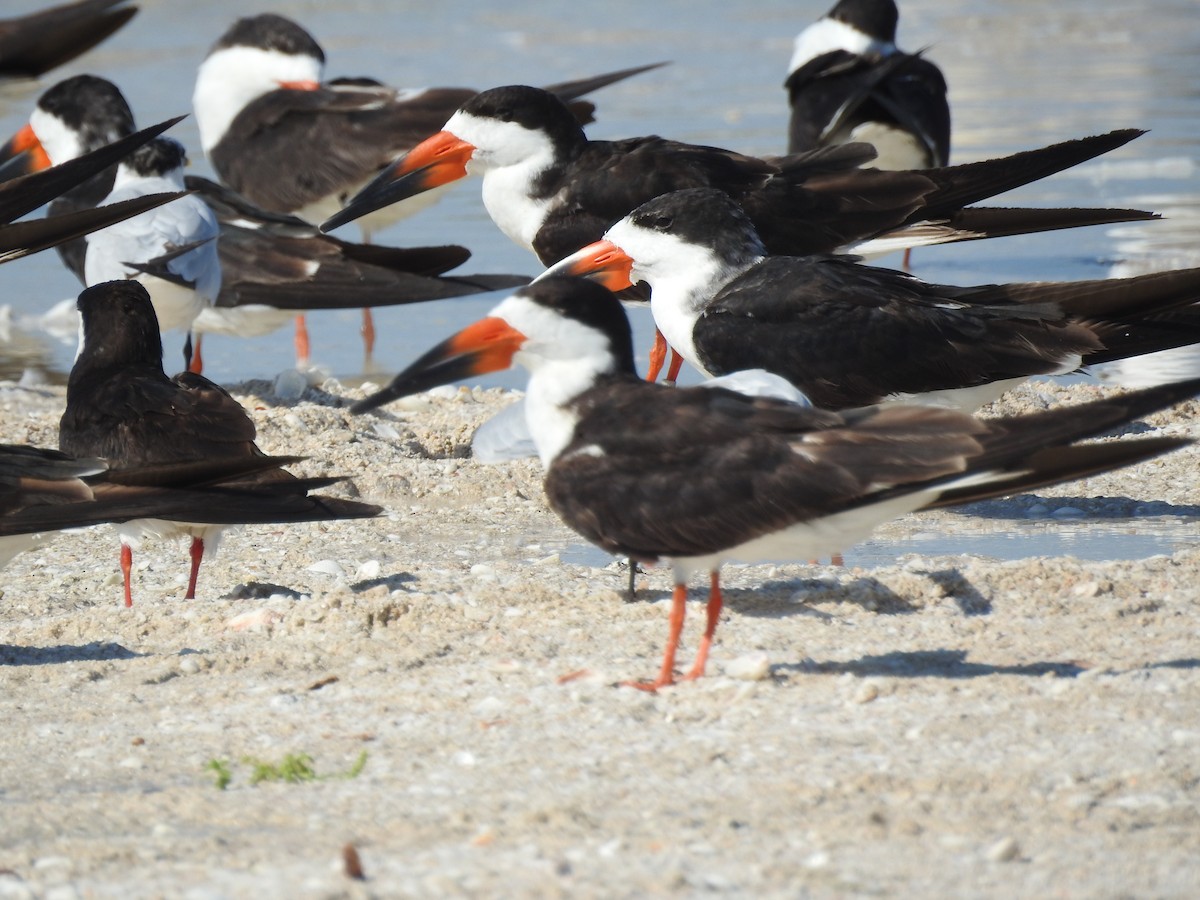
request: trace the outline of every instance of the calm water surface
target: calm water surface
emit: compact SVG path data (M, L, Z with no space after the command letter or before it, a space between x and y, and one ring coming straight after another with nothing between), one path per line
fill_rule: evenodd
M81 72L101 74L120 85L142 125L188 111L195 69L211 44L240 13L271 9L294 18L312 32L326 49L328 76L368 74L400 86L545 83L658 60L672 60L671 66L601 92L593 137L615 138L651 133L763 154L782 152L788 116L781 81L795 32L825 11L828 2L735 4L698 0L644 4L613 0L600 18L589 8L532 4L336 2L285 3L255 8L226 0L198 3L141 0L142 11L122 32L75 63L39 81L0 85L0 134L4 139L24 123L39 93L58 79ZM1100 162L1004 197L1004 203L1036 205L1129 205L1170 211L1173 220L1123 229L1101 228L927 250L917 255L916 271L926 279L956 282L1104 277L1118 263L1158 267L1181 264L1193 245L1173 245L1200 209L1200 11L1193 0L1160 0L1138 9L1111 0L934 2L903 2L900 43L910 49L924 47L947 73L954 117L954 162L968 161L1119 127L1147 127L1151 133ZM483 212L477 181L467 181L433 209L379 234L379 242L406 245L458 241L474 250L466 271L538 272L537 261L502 237ZM487 296L382 310L378 360L385 369L398 368L444 335L485 312L497 298ZM21 313L38 313L79 289L51 251L0 267L0 300ZM255 340L208 337L205 360L212 375L222 381L271 376L292 362L290 335L287 330ZM343 378L362 370L357 312L316 314L314 359ZM194 122L187 120L172 132L193 150L193 171L212 174L200 152ZM54 345L51 362L60 370L69 367L73 346ZM5 15L36 9L41 0L8 0ZM648 312L635 313L639 334L649 333ZM521 375L496 376L497 383L521 384Z

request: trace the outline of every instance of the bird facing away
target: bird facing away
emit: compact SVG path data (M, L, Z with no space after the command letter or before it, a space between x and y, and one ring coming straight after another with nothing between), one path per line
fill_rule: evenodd
M889 170L916 169L944 166L949 162L951 122L946 81L940 69L921 54L910 54L897 49L896 36L899 13L894 0L840 0L826 15L797 35L785 85L791 110L788 153L796 153L821 147L863 141L877 148L876 167Z
M162 346L157 321L145 287L134 281L114 281L87 288L79 296L82 342L67 385L67 405L60 422L60 450L74 456L103 457L114 471L176 463L226 460L254 465L264 456L255 443L255 425L241 405L222 388L200 375L186 371L169 379L162 369ZM253 507L254 493L293 495L287 510L248 512L242 522L331 520L375 516L380 507L306 493L310 484L273 465L235 485L250 496L246 505ZM120 526L126 605L131 605L130 573L133 553L142 536L191 536L191 565L186 598L194 598L200 562L206 552L213 552L230 518L213 517L199 504L194 512L178 519L139 519Z
M521 289L480 320L421 356L386 388L351 407L361 413L408 393L518 363L530 371L525 407L530 430L544 466L547 500L567 525L608 552L645 562L668 561L675 579L669 635L658 678L637 686L653 690L672 683L690 575L709 572L711 587L705 632L688 679L702 676L722 607L718 573L723 562L810 559L835 552L864 538L878 524L915 510L1003 495L1132 463L1188 443L1185 439L1158 437L1076 446L1072 443L1200 391L1200 380L1044 414L986 421L946 408L899 406L832 412L718 388L669 388L637 377L628 321L618 299L599 285L575 278L550 278Z
M88 235L84 269L85 283L89 286L129 277L142 283L150 294L160 330L182 330L189 333L201 311L212 306L220 291L221 269L217 245L219 226L214 212L200 197L188 194L178 200ZM119 164L112 191L101 205L174 190L184 191L183 170L187 160L183 145L172 139L161 136L143 145ZM148 274L139 267L166 256L170 261L156 274ZM191 363L190 345L185 351L185 368Z
M760 367L792 382L818 407L838 409L894 400L947 404L970 411L997 397L1016 381L1038 374L1061 374L1089 365L1200 341L1200 268L1123 279L965 286L931 284L900 271L866 266L847 256L768 256L749 218L727 195L712 188L670 193L643 204L608 230L604 239L568 257L546 273L591 275L615 291L640 282L650 286L654 321L666 343L707 376ZM650 380L656 379L663 354L653 353Z

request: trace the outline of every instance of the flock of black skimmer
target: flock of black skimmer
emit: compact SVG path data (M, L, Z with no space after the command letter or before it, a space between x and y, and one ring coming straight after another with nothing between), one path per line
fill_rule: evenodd
M651 690L674 683L690 578L708 574L707 623L687 679L702 676L722 610L719 571L724 561L802 560L838 553L897 515L1027 490L1139 462L1190 443L1187 438L1156 436L1081 442L1200 393L1200 379L1174 382L1063 409L1012 418L977 418L974 410L1024 379L1200 342L1200 268L1088 282L944 285L862 262L864 256L916 247L1156 218L1141 209L1019 209L978 204L1121 147L1142 133L1128 128L968 164L949 165L950 119L944 76L924 54L898 50L894 0L843 0L797 38L785 85L792 112L784 155L766 158L654 136L600 142L584 132L597 111L587 94L661 66L660 62L553 85L397 90L367 77L323 81L324 51L299 24L271 13L235 21L200 64L192 103L204 153L221 183L184 174L186 148L164 133L177 119L141 130L116 84L85 74L51 85L0 155L0 262L54 246L79 281L80 346L69 378L58 449L0 446L0 556L4 561L58 529L119 522L126 605L131 604L131 556L145 535L191 537L190 599L200 564L228 525L375 517L382 507L315 493L339 478L301 479L255 445L255 424L231 394L202 375L202 334L259 335L296 319L298 360L310 352L302 315L310 309L363 308L365 353L371 355L370 308L515 288L489 315L436 346L350 411L363 414L410 393L519 364L530 371L518 429L542 461L547 502L569 527L604 550L642 563L669 562L675 580L667 648ZM418 213L449 183L478 173L484 206L497 228L548 267L542 274L448 274L471 256L463 246L392 248L369 243L382 222ZM36 77L118 29L137 12L121 0L85 0L0 24L0 73ZM659 333L648 378L639 375L625 303L649 303ZM183 372L169 379L163 368L162 331L186 332ZM712 381L689 389L672 384L685 360ZM325 233L358 220L365 244ZM45 218L15 221L47 204Z

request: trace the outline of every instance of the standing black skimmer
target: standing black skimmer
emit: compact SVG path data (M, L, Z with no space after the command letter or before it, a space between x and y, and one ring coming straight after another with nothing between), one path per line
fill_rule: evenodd
M895 46L899 12L893 0L840 0L825 16L797 35L785 85L791 110L788 153L796 153L821 147L863 141L877 148L876 168L902 170L946 166L949 162L951 122L946 82L939 68L920 54L907 54Z
M650 285L654 322L668 345L710 377L750 368L762 368L791 381L819 407L836 410L894 400L976 409L1018 381L1033 375L1060 374L1088 365L1200 341L1200 268L1120 279L969 286L933 285L900 271L866 266L847 256L768 256L749 218L727 195L710 187L669 193L644 204L610 228L604 239L563 260L546 274L592 275L615 292L640 282ZM654 353L649 379L656 379L663 353Z
M552 278L529 285L501 303L491 314L424 354L382 391L352 406L354 412L369 410L398 397L473 374L504 369L516 361L530 370L526 404L529 427L546 470L545 488L550 505L570 527L608 552L646 562L670 561L675 583L669 635L659 677L642 687L652 690L674 682L674 662L685 613L688 580L696 572L711 573L706 629L688 679L701 677L722 607L718 573L722 562L809 559L835 552L864 538L876 525L912 511L1008 494L1124 465L1191 443L1186 439L1159 437L1077 446L1068 445L1200 392L1200 380L1030 416L983 421L953 410L891 405L837 413L715 388L670 388L641 380L635 371L629 323L615 296L598 285L571 278Z
M212 309L204 309L197 324L195 365L199 366L200 334L212 332L246 337L269 333L305 310L393 305L514 287L529 280L521 276L491 274L444 276L471 257L468 249L456 246L393 248L351 243L323 235L313 226L289 215L264 211L230 189L203 178L188 175L184 184L217 213L221 234L216 246L222 272L221 289ZM30 169L52 165L58 169L81 153L98 150L113 141L123 140L134 128L134 115L117 87L103 78L82 74L57 83L41 95L27 125L0 152L0 161L20 153ZM93 210L111 191L115 178L115 165L51 203L50 214ZM60 253L69 269L83 282L86 244L80 239L61 246ZM174 256L133 263L140 272L173 279ZM297 364L307 366L309 355L307 330L301 330L297 342Z
M1145 219L1150 213L1114 210L997 210L963 207L1057 172L1127 143L1143 132L1127 130L1067 142L990 161L924 171L887 172L859 167L874 156L870 146L858 144L769 159L652 137L613 141L591 141L558 97L536 88L518 85L485 90L463 105L439 131L393 164L321 228L328 230L379 208L474 173L483 174L482 199L492 219L512 241L532 251L548 266L600 237L606 229L641 203L672 190L714 186L743 204L771 253L800 254L831 251L887 235L892 241L869 249L878 251L1085 224Z
M220 290L221 271L216 242L220 231L215 214L201 198L190 194L178 200L88 235L84 273L87 286L128 278L138 280L149 292L160 330L183 330L189 334L185 352L185 368L192 363L191 328L203 309L211 307ZM184 188L183 170L187 161L184 147L172 138L158 137L140 147L119 164L112 191L101 205ZM147 274L140 266L165 256L169 258L159 274Z
M52 214L43 220L15 222L18 218L49 202L54 206L54 201L117 163L122 158L178 121L173 119L132 134L114 143L94 150L68 162L48 168L39 147L21 145L22 134L0 150L0 159L8 159L0 186L0 263L51 247L75 244L84 247L83 235L118 222L179 198L181 194L176 192L134 199L111 205L102 209L82 209Z
M263 209L293 214L317 224L340 210L345 202L398 156L438 129L448 116L476 92L468 88L393 89L371 79L356 78L322 82L325 54L315 39L297 23L277 14L262 14L237 20L214 45L198 70L193 102L204 150L220 180ZM658 63L549 87L568 103L595 90L662 64ZM360 223L366 240L379 228L428 206L437 196L431 195ZM369 313L364 309L363 336L368 361L373 351L374 333ZM590 121L594 106L585 102L574 105L571 117Z
M87 288L80 294L78 304L82 321L80 350L67 382L67 406L60 423L60 450L71 455L104 457L115 470L192 461L248 461L252 464L264 456L254 443L256 427L241 405L219 386L197 374L186 372L169 379L163 372L161 339L153 307L144 286L132 281L114 281ZM199 566L206 549L213 552L230 518L213 518L200 508L182 519L139 519L120 526L126 606L132 604L130 582L132 551L142 536L191 535L191 568L186 598L194 598ZM375 516L380 507L328 497L307 497L308 484L273 465L261 476L250 476L243 486L250 495L259 492L291 494L295 509L281 521L312 521ZM244 521L276 521L251 517Z
M138 7L125 5L126 0L78 0L19 17L0 20L0 76L19 77L36 77L79 56L117 31L137 13Z

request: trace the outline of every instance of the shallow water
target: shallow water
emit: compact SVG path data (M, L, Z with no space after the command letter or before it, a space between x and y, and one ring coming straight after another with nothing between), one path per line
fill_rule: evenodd
M781 84L794 33L825 11L826 2L761 2L751 5L695 0L647 4L611 2L602 18L586 7L560 7L547 16L544 5L518 1L498 7L477 3L405 4L344 2L286 3L270 7L303 23L326 48L328 76L367 74L404 86L464 84L479 87L517 81L543 83L664 59L673 65L598 93L599 120L589 131L598 138L653 133L759 153L782 151L788 113ZM1060 2L972 0L956 4L913 0L903 3L900 44L911 49L923 47L948 75L954 118L954 162L968 161L1119 127L1151 128L1149 134L1103 160L1004 197L1003 203L1143 206L1192 212L1199 208L1200 128L1195 87L1200 81L1200 18L1193 0L1160 0L1140 11L1113 0ZM0 84L0 134L6 138L24 123L39 93L61 78L87 71L107 76L122 88L142 125L188 111L195 69L212 42L247 6L228 0L193 5L149 1L131 24L100 47L40 81ZM1101 228L927 250L917 255L916 271L926 279L956 282L1100 277L1132 256L1151 267L1161 246L1170 244L1173 225L1168 221L1119 229ZM501 236L483 211L477 182L468 181L435 208L379 234L379 242L408 245L459 241L474 251L468 270L537 273L537 261ZM378 362L394 370L447 333L491 308L495 295L382 310ZM0 267L0 300L21 313L38 313L79 289L51 252ZM269 376L291 363L290 333L249 340L210 337L205 346L209 371L222 382ZM355 376L363 370L356 312L316 314L315 360L339 376ZM193 171L210 175L190 119L172 132L193 149ZM65 371L74 347L58 343L51 350L51 364ZM37 8L42 0L9 0L6 16ZM648 332L648 313L636 312L639 334ZM520 384L519 374L499 377L499 383ZM1163 264L1180 264L1168 246Z

